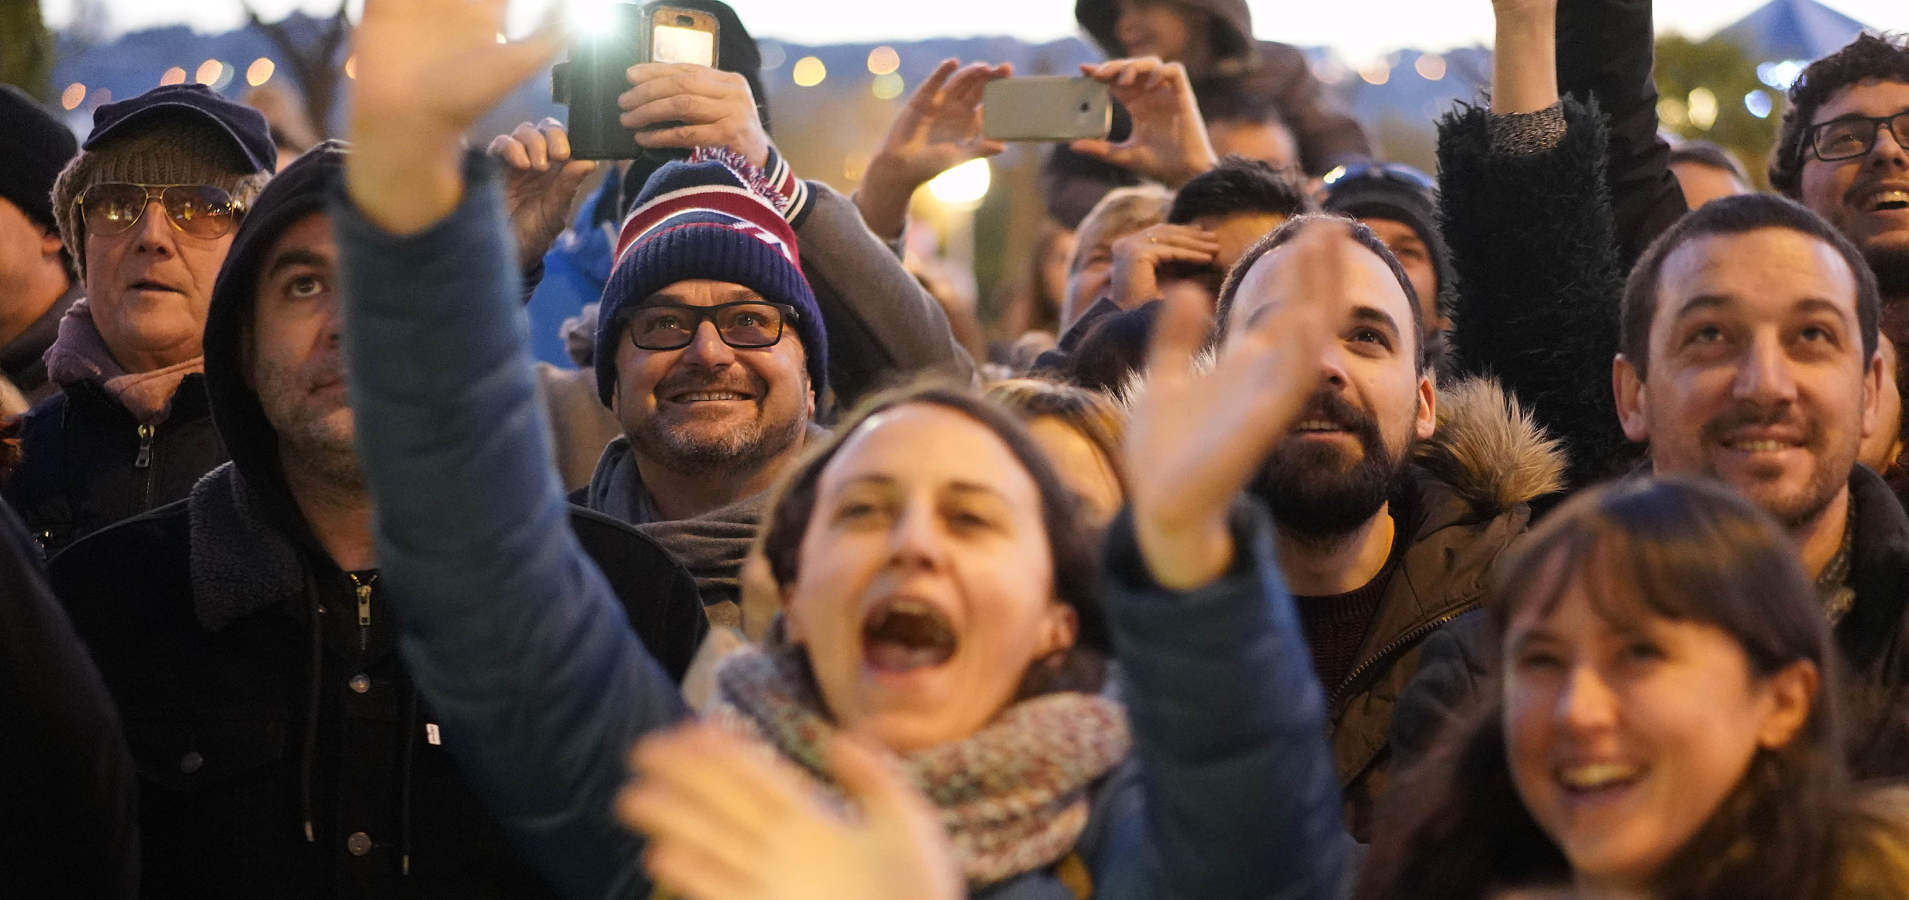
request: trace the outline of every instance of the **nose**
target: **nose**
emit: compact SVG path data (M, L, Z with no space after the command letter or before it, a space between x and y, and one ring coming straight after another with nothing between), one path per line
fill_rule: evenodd
M1571 671L1558 698L1554 712L1556 720L1561 727L1578 734L1594 733L1611 727L1615 724L1619 700L1595 666L1588 664L1577 664Z
M144 212L135 226L136 249L142 252L155 252L168 256L176 250L174 230L161 203L157 199L148 201Z
M1777 335L1767 332L1753 340L1738 368L1733 386L1733 396L1738 399L1768 404L1794 401L1796 389L1791 370L1791 363Z
M712 368L725 366L735 361L734 350L722 340L714 322L705 320L698 323L691 341L683 350L683 359L696 364Z
M1334 387L1343 388L1348 382L1348 376L1345 368L1346 358L1345 350L1341 342L1336 340L1325 340L1320 343L1320 374L1325 383Z
M1898 116L1893 127L1884 127L1878 126L1876 138L1868 157L1868 162L1872 165L1883 168L1909 169L1909 147L1898 135L1909 131L1909 121Z
M942 534L933 502L925 498L908 501L894 521L890 533L891 565L932 570L938 567L942 559Z

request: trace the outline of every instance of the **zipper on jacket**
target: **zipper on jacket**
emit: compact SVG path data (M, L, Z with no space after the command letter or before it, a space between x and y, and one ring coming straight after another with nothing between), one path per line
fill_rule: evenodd
M371 624L371 598L373 586L379 576L375 573L362 581L355 573L346 572L354 586L359 634L360 653L368 648L369 629Z
M141 469L149 468L152 460L153 442L156 429L150 424L140 424L137 428L137 434L139 441L138 451L134 463L134 467Z
M1364 674L1400 650L1459 616L1476 608L1478 604L1467 604L1424 622L1407 631L1361 662L1343 679L1328 699L1329 714L1337 716L1340 702L1351 693L1352 689Z

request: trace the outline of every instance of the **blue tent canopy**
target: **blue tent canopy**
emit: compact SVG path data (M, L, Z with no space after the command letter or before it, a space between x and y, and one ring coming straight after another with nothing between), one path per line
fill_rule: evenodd
M1773 0L1720 31L1714 36L1735 42L1760 61L1814 60L1841 48L1866 28L1865 24L1813 0Z

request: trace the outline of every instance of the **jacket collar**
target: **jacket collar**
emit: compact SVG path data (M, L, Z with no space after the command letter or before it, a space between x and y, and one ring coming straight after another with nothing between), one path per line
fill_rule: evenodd
M309 563L293 539L261 512L257 497L229 461L213 469L196 484L189 496L190 548L190 572L195 616L205 630L217 632L234 622L274 606L306 591Z
M1854 604L1835 630L1837 639L1853 669L1863 671L1884 651L1898 640L1904 626L1905 603L1909 601L1909 521L1900 502L1881 477L1862 465L1855 466L1850 479L1852 544L1849 583L1855 593Z

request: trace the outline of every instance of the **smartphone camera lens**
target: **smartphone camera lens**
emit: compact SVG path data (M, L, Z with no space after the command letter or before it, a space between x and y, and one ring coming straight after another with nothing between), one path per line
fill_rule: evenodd
M680 15L676 17L676 25L683 27L694 27L695 21L692 17L684 15Z
M1090 104L1083 100L1078 107L1078 111L1083 113L1088 112L1090 108Z

